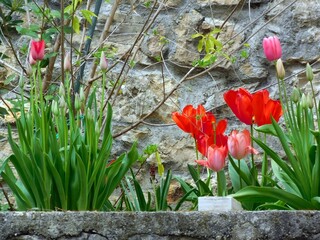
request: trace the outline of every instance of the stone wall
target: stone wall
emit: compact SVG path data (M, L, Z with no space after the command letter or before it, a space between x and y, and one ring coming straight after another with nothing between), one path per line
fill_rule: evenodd
M217 119L228 118L228 132L236 128L241 129L246 127L240 124L225 104L222 96L225 91L232 88L244 87L253 92L262 88L268 88L272 97L278 98L274 66L266 60L262 48L262 39L267 36L277 35L281 41L283 49L283 59L286 70L286 81L289 93L292 86L297 85L303 88L306 83L303 72L306 62L315 63L319 57L320 37L319 19L320 15L320 2L315 0L296 1L288 0L253 0L249 1L231 0L176 0L167 2L156 19L149 32L145 37L137 54L134 68L129 70L121 94L117 99L114 109L114 130L116 134L150 112L153 107L163 100L163 93L168 94L181 80L192 67L192 62L204 56L197 51L198 39L192 39L191 35L197 32L205 32L216 27L223 27L218 39L224 44L224 51L231 57L235 57L236 61L232 64L221 56L210 71L203 73L204 69L195 69L158 110L145 120L145 122L127 133L116 138L115 154L119 153L130 145L133 141L138 140L141 149L150 144L157 144L166 169L172 168L174 174L188 178L187 163L193 163L195 158L193 141L189 135L183 132L174 125L170 114L175 111L180 111L187 104L197 105L202 104L214 113ZM124 1L118 10L113 25L113 32L110 36L107 44L117 47L119 56L132 44L151 10L140 5L129 15L130 5ZM114 79L120 71L120 66L109 74L110 79ZM245 49L249 53L249 58L240 58L240 52ZM317 73L314 84L318 93L319 81ZM161 55L161 51L165 61L161 65L157 60ZM235 7L236 9L229 19L223 24ZM158 43L165 37L166 45ZM250 47L243 47L246 42Z
M319 225L320 217L320 213L316 211L275 211L247 212L242 212L225 213L203 212L180 212L132 213L108 213L84 212L0 212L0 239L9 239L14 240L31 239L35 240L46 239L81 239L100 240L104 239L115 240L128 239L132 240L137 239L171 240L212 239L234 239L238 240L263 239L319 239L320 233Z

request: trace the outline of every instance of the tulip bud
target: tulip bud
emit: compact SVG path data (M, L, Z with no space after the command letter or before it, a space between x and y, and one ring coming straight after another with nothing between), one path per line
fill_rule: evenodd
M32 76L33 72L32 66L31 66L29 62L27 62L26 65L25 69L26 71L27 76L30 77Z
M105 54L102 50L100 60L100 68L102 71L106 71L108 67L108 62L105 56Z
M80 99L80 97L78 93L75 94L75 99L74 106L76 110L77 111L81 109L81 104L82 106Z
M306 68L306 77L308 81L312 81L314 77L314 76L312 68L309 63L307 63Z
M59 103L59 107L64 109L68 106L67 105L63 96L61 98L60 96Z
M59 88L59 93L60 97L65 97L65 91L63 83L61 81Z
M306 97L306 101L309 108L310 109L314 108L313 107L313 101L312 96L309 92Z
M300 99L300 91L295 87L294 87L291 95L291 99L294 103L298 103L298 102Z
M57 116L59 115L59 110L57 101L54 100L52 103L51 108L54 115Z
M306 109L308 107L307 98L305 94L303 92L300 102L300 104L303 109Z
M281 59L278 59L276 63L276 70L278 79L282 79L280 80L284 79L285 75L285 70Z
M83 103L84 105L85 101L85 95L83 87L81 87L80 90L79 94L81 103Z
M64 70L70 72L71 70L71 64L72 66L71 62L71 58L70 53L69 51L65 56L64 63Z

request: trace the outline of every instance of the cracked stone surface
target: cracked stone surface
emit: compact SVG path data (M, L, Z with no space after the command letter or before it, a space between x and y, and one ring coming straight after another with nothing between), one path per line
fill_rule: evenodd
M128 239L132 240L141 239L154 239L158 240L177 239L189 240L190 239L235 239L239 240L244 239L319 239L320 235L319 220L320 222L320 211L264 211L254 212L242 211L225 213L203 212L196 212L162 212L146 213L140 212L136 213L104 212L0 212L0 239L13 239L17 240L26 239L38 240L43 239L84 239L97 240L108 239L112 240L121 239Z

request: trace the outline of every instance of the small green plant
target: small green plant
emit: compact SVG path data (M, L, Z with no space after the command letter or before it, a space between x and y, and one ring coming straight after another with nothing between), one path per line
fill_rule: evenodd
M210 32L206 34L197 33L192 35L192 38L200 38L200 39L197 46L198 53L199 52L205 51L205 56L201 59L195 62L194 64L196 64L200 67L205 67L210 65L214 63L219 55L222 54L222 50L223 46L221 42L215 36L215 34L219 33L220 29L215 28Z
M126 180L122 184L122 188L125 194L124 194L120 203L124 203L125 209L127 211L166 211L172 208L168 204L167 198L168 198L169 189L172 178L172 174L169 169L165 177L161 176L160 182L156 182L152 179L153 192L148 191L144 192L139 182L136 178L135 174L132 173L131 177L126 177Z

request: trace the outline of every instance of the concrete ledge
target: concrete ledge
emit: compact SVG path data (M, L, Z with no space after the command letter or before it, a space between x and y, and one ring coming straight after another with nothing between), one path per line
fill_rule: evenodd
M89 239L93 240L110 239L129 239L133 240L144 239L181 239L185 240L194 239L286 239L320 239L320 211L271 211L249 212L245 211L228 213L196 212L163 212L145 213L141 212L137 213L121 212L0 212L0 239Z

